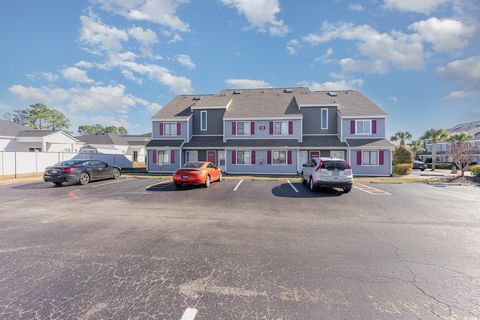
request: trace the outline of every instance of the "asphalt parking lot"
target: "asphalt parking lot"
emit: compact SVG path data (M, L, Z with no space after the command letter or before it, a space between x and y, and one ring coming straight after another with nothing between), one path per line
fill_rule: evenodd
M178 191L169 180L129 178L94 182L85 186L56 187L40 182L0 186L0 319L251 319L480 319L480 188L453 186L444 187L421 184L356 184L350 194L329 190L312 193L296 179L274 181L252 180L226 180L207 188L188 188Z

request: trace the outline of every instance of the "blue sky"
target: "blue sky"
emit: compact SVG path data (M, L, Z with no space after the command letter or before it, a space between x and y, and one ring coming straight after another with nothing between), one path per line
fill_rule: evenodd
M215 0L203 1L171 0L126 0L118 2L111 0L71 1L0 1L0 114L38 102L60 109L72 120L71 131L76 132L78 125L95 123L125 125L131 133L149 132L150 117L176 94L217 92L226 87L285 86L309 86L311 90L359 89L389 113L387 132L391 134L399 130L408 130L417 137L430 127L450 127L457 123L480 119L480 3L472 0L384 0L350 1Z

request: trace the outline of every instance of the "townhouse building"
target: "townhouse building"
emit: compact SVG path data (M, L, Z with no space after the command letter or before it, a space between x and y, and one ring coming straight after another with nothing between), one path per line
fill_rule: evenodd
M387 114L360 92L355 90L331 91L311 91L305 87L295 88L265 88L241 90L226 89L217 94L195 95L178 95L156 114L152 117L152 138L146 146L148 152L147 167L149 172L171 173L187 161L210 161L222 168L224 172L234 174L294 174L301 172L303 164L313 157L334 157L348 160L355 175L371 175L386 176L391 174L392 168L391 162L393 145L386 139L385 132Z

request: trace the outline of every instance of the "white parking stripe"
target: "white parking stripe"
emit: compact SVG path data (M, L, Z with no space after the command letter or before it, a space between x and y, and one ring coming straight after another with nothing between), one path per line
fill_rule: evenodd
M181 320L193 320L195 317L198 311L197 309L193 308L187 308L183 314Z
M293 190L297 193L299 192L293 184L288 180L287 181Z
M129 180L136 179L138 178L127 178L125 179L116 180L108 182L101 184L96 184L91 187L93 188L100 187L106 185L117 183Z
M233 191L237 191L237 190L241 184L244 180L243 179L239 181L233 190Z
M355 182L354 186L353 187L357 189L372 195L391 195L391 193L375 188L370 186Z
M170 183L172 181L170 180L162 180L160 181L150 185L149 185L144 188L147 189L147 190L157 185L162 184Z

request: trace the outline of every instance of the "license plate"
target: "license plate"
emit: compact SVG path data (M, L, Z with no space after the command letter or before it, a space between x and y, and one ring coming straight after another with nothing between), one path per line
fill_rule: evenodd
M182 176L183 179L187 179L190 177L187 175Z
M52 170L51 169L50 174L56 174L57 172L57 170Z
M339 174L339 172L337 171L333 171L333 173L331 173L335 176L338 176Z

